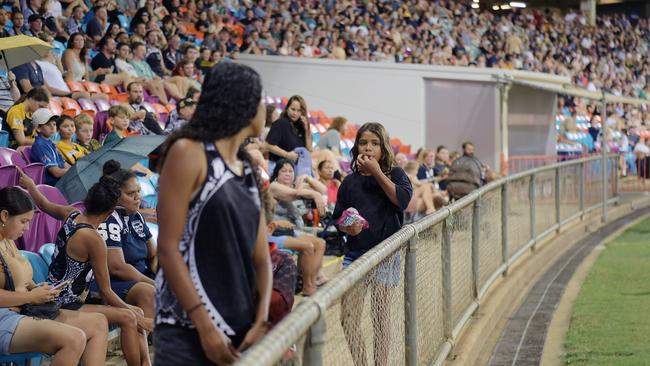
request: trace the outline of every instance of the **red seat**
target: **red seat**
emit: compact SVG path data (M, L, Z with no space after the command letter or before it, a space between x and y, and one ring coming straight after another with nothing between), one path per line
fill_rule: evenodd
M77 101L71 98L66 97L62 97L60 98L61 104L64 110L73 109L77 111L77 114L81 112L81 108L77 102Z
M102 84L104 83L100 84L99 83L99 87L101 91L101 92L108 95L113 94L113 93L111 90L111 86L106 84ZM116 91L113 86L113 90L116 92L114 93L118 92Z
M84 85L86 89L89 93L102 93L99 84L92 82L87 81L87 82L84 83Z
M63 109L60 103L57 99L53 98L51 98L49 104L48 103L48 108L53 114L57 115L61 115L63 111Z
M71 92L81 92L86 91L83 84L79 82L73 81L68 81L66 82Z

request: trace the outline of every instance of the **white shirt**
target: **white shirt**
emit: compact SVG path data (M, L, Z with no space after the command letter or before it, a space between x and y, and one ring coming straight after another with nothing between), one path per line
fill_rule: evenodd
M134 67L129 63L119 58L115 58L115 64L118 71L119 72L126 72L129 76L137 78L139 76L138 75Z
M63 78L61 71L57 67L57 66L47 61L37 60L36 62L41 68L43 73L43 77L47 84L52 87L70 93L70 90Z

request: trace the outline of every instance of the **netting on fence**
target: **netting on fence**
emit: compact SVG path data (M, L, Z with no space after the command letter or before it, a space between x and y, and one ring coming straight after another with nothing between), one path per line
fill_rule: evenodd
M483 287L491 275L499 268L502 263L502 237L501 233L502 229L501 218L501 188L496 188L482 195L480 203L479 249L479 289Z
M530 232L530 198L529 191L530 177L527 176L508 183L508 209L507 213L508 219L508 231L509 253L511 255L528 243L531 239Z
M580 208L579 195L580 197L580 167L575 165L571 166L567 166L560 169L560 208L561 220L563 221L575 214L579 212Z
M556 218L555 199L555 180L556 170L555 169L542 172L535 175L535 198L536 202L535 211L535 215L536 233L539 235L551 227L557 222Z

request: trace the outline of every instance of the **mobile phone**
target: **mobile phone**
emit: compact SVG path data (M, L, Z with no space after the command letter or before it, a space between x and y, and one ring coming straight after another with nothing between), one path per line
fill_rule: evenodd
M51 288L51 290L58 290L63 288L71 284L72 284L73 281L69 279L70 280L66 280Z

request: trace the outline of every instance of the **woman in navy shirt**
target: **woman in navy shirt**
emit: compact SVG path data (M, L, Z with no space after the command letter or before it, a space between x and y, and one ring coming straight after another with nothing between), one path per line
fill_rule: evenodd
M302 146L311 151L312 139L309 123L307 119L307 107L303 98L297 94L288 99L286 107L279 120L273 123L266 139L267 146L270 153L269 156L270 161L275 162L283 158L296 162L300 156L293 150Z

